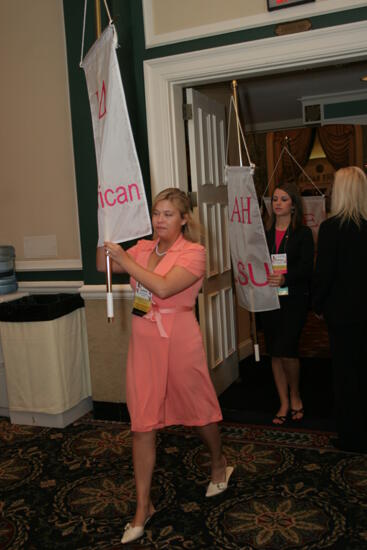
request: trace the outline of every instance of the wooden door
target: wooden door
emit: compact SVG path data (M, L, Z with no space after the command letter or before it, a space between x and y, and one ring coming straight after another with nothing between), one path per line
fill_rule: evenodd
M228 230L228 203L227 188L224 179L224 170L226 158L226 125L224 105L218 103L193 89L186 89L187 104L191 105L192 116L188 121L188 133L192 192L196 194L198 215L205 232L205 243L207 254L206 275L202 291L199 296L199 309L200 323L203 333L211 375L218 394L224 391L238 376L238 358L236 340L236 322Z

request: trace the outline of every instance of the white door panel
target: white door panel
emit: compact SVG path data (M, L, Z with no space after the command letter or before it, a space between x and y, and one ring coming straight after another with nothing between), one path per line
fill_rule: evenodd
M220 273L231 270L230 247L229 243L228 220L228 206L224 204L217 204L217 213L219 220L219 226L221 227L221 231L218 236L219 256Z
M218 249L218 236L217 231L218 227L217 212L216 204L203 203L201 209L199 208L199 215L201 223L204 225L205 229L206 258L207 264L207 277L213 277L219 273L219 258L220 252ZM200 211L201 210L202 215L200 218Z
M236 341L236 330L228 229L228 200L224 174L226 150L226 126L224 106L191 89L187 89L187 103L192 105L192 118L188 122L188 132L190 156L192 190L197 196L199 219L205 230L205 242L207 253L207 270L199 302L200 322L204 336L209 366L218 394L225 390L238 376L238 361Z
M210 338L208 339L209 345L209 362L212 368L219 366L223 361L223 345L222 338L223 331L221 315L222 313L220 292L213 292L215 293L208 294L206 298L207 306L207 326L209 330Z

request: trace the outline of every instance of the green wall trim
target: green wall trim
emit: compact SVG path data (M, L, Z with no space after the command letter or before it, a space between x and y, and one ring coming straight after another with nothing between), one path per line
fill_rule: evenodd
M357 101L353 101L336 103L324 105L324 119L330 119L334 118L343 117L363 115L367 115L367 100L359 100Z

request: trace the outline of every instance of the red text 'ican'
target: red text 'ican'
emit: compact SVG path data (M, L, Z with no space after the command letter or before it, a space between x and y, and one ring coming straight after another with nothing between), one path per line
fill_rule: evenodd
M126 187L122 185L117 186L115 189L109 188L102 190L99 186L98 195L98 208L112 207L118 204L123 204L136 201L140 201L141 197L137 183L132 183Z

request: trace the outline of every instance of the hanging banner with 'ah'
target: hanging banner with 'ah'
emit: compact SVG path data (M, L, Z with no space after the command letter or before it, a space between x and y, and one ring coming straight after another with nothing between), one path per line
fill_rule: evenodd
M142 176L134 142L116 53L117 35L114 25L109 25L94 44L85 57L81 65L85 72L92 117L98 176L98 225L99 233L98 246L102 246L104 241L123 242L151 234L150 219Z
M230 167L226 166L226 179L228 187L228 205L230 245L236 292L239 304L251 312L258 312L279 309L279 302L277 288L268 286L267 277L271 270L271 261L266 241L260 210L250 167Z
M302 197L303 215L303 221L304 225L308 226L312 231L315 244L317 243L318 232L321 223L326 219L325 197L322 195L318 196L308 196ZM264 197L263 199L265 204L268 215L271 216L272 212L271 205L271 197Z

